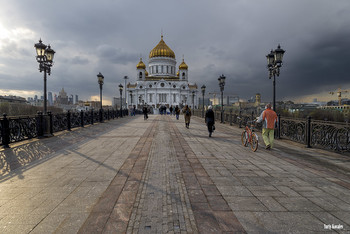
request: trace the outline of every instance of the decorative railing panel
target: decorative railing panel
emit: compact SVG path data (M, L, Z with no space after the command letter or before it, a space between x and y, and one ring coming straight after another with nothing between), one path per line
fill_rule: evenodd
M294 141L302 143L306 143L306 120L290 119L285 118L281 118L280 125L281 133L280 131L280 136L284 138L287 138Z
M319 121L311 121L311 145L313 146L339 151L350 151L350 126L346 124L340 123L332 124L334 123Z
M101 121L100 120L100 118L99 111L94 111L93 114L93 119L94 123Z
M81 125L81 114L78 112L73 112L75 113L71 113L70 116L71 128L80 127Z
M37 119L34 117L21 117L17 118L9 118L10 139L10 142L16 142L37 137Z
M88 111L83 113L83 117L84 125L88 125L92 123L91 118L91 111Z
M56 132L66 130L68 129L68 123L67 114L57 114L53 115L53 132Z

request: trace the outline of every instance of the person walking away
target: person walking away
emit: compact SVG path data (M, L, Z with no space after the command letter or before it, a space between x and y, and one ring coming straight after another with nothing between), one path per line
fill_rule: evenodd
M190 121L191 115L191 109L187 106L189 105L186 105L183 111L184 115L186 128L189 128Z
M263 122L262 136L265 144L266 145L266 149L270 150L273 146L274 140L274 131L275 125L277 121L277 116L276 112L271 109L271 104L267 104L265 107L265 109L258 118L257 122Z
M173 113L173 106L171 105L169 109L170 113L171 116Z
M145 105L143 108L144 120L147 120L148 118L148 109Z
M133 105L133 110L132 111L134 117L136 114L136 107L137 106Z
M176 119L179 120L180 108L179 109L178 105L176 105L175 110Z
M215 116L211 105L209 105L205 115L205 122L207 126L209 134L209 138L210 137L212 136L213 128L213 127L215 123Z

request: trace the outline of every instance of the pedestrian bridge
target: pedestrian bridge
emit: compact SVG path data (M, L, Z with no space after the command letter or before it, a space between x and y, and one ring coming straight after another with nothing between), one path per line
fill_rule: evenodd
M265 150L260 136L260 146L255 153L240 144L241 128L217 123L213 137L209 138L203 118L193 117L189 129L185 128L183 117L178 120L173 116L150 115L146 122L140 114L134 117L120 118L89 126L56 133L54 137L29 140L11 144L11 148L1 149L0 154L0 233L207 233L315 233L330 231L343 233L350 232L350 159L348 155L312 148L287 140L276 140L274 149L270 151Z

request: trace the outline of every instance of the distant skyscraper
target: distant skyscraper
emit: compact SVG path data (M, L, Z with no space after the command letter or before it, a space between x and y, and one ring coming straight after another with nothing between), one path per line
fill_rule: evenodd
M41 96L41 100L44 100L44 96Z
M34 101L37 101L38 100L38 96L36 94L34 97Z
M75 103L73 104L77 104L78 102L78 95L75 95Z
M70 95L69 99L68 100L68 104L73 104L73 95Z
M49 106L52 106L53 104L53 99L52 92L48 92L48 102Z

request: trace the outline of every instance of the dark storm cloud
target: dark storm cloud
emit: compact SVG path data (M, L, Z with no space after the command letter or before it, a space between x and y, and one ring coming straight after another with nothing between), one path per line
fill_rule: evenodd
M76 57L72 58L71 62L72 64L81 65L85 65L89 63L89 60L85 58L82 58L78 56L74 56Z
M200 86L206 83L208 92L219 92L217 78L223 73L226 77L225 93L238 95L243 98L248 98L259 92L264 100L270 100L272 96L272 81L268 79L265 55L279 43L286 52L281 74L277 79L277 98L288 98L304 95L313 94L342 86L350 85L348 77L350 58L350 32L347 28L350 21L350 2L346 0L290 0L282 1L272 0L260 1L256 0L246 1L218 0L170 1L157 0L143 1L78 0L74 1L15 0L11 1L0 0L1 6L0 13L1 23L9 29L25 28L31 31L22 36L11 32L14 39L0 38L0 88L21 88L23 79L31 80L22 89L32 88L41 92L41 85L33 85L43 79L38 71L33 45L41 36L45 43L51 43L56 52L55 62L48 84L51 89L59 90L63 87L70 93L86 98L98 92L96 73L101 72L105 75L104 95L108 98L116 95L117 85L124 82L123 77L128 74L131 83L135 81L135 67L141 55L144 61L148 66L148 54L159 42L161 29L163 29L164 40L175 53L178 66L183 56L189 67L190 81ZM7 82L6 77L11 77L11 81ZM52 9L48 14L46 9Z
M102 45L97 47L97 55L99 58L100 59L104 61L107 61L113 64L123 64L123 65L127 64L131 62L135 63L136 62L138 57L137 54L127 53L122 51L121 49L113 47L113 46L106 45Z

